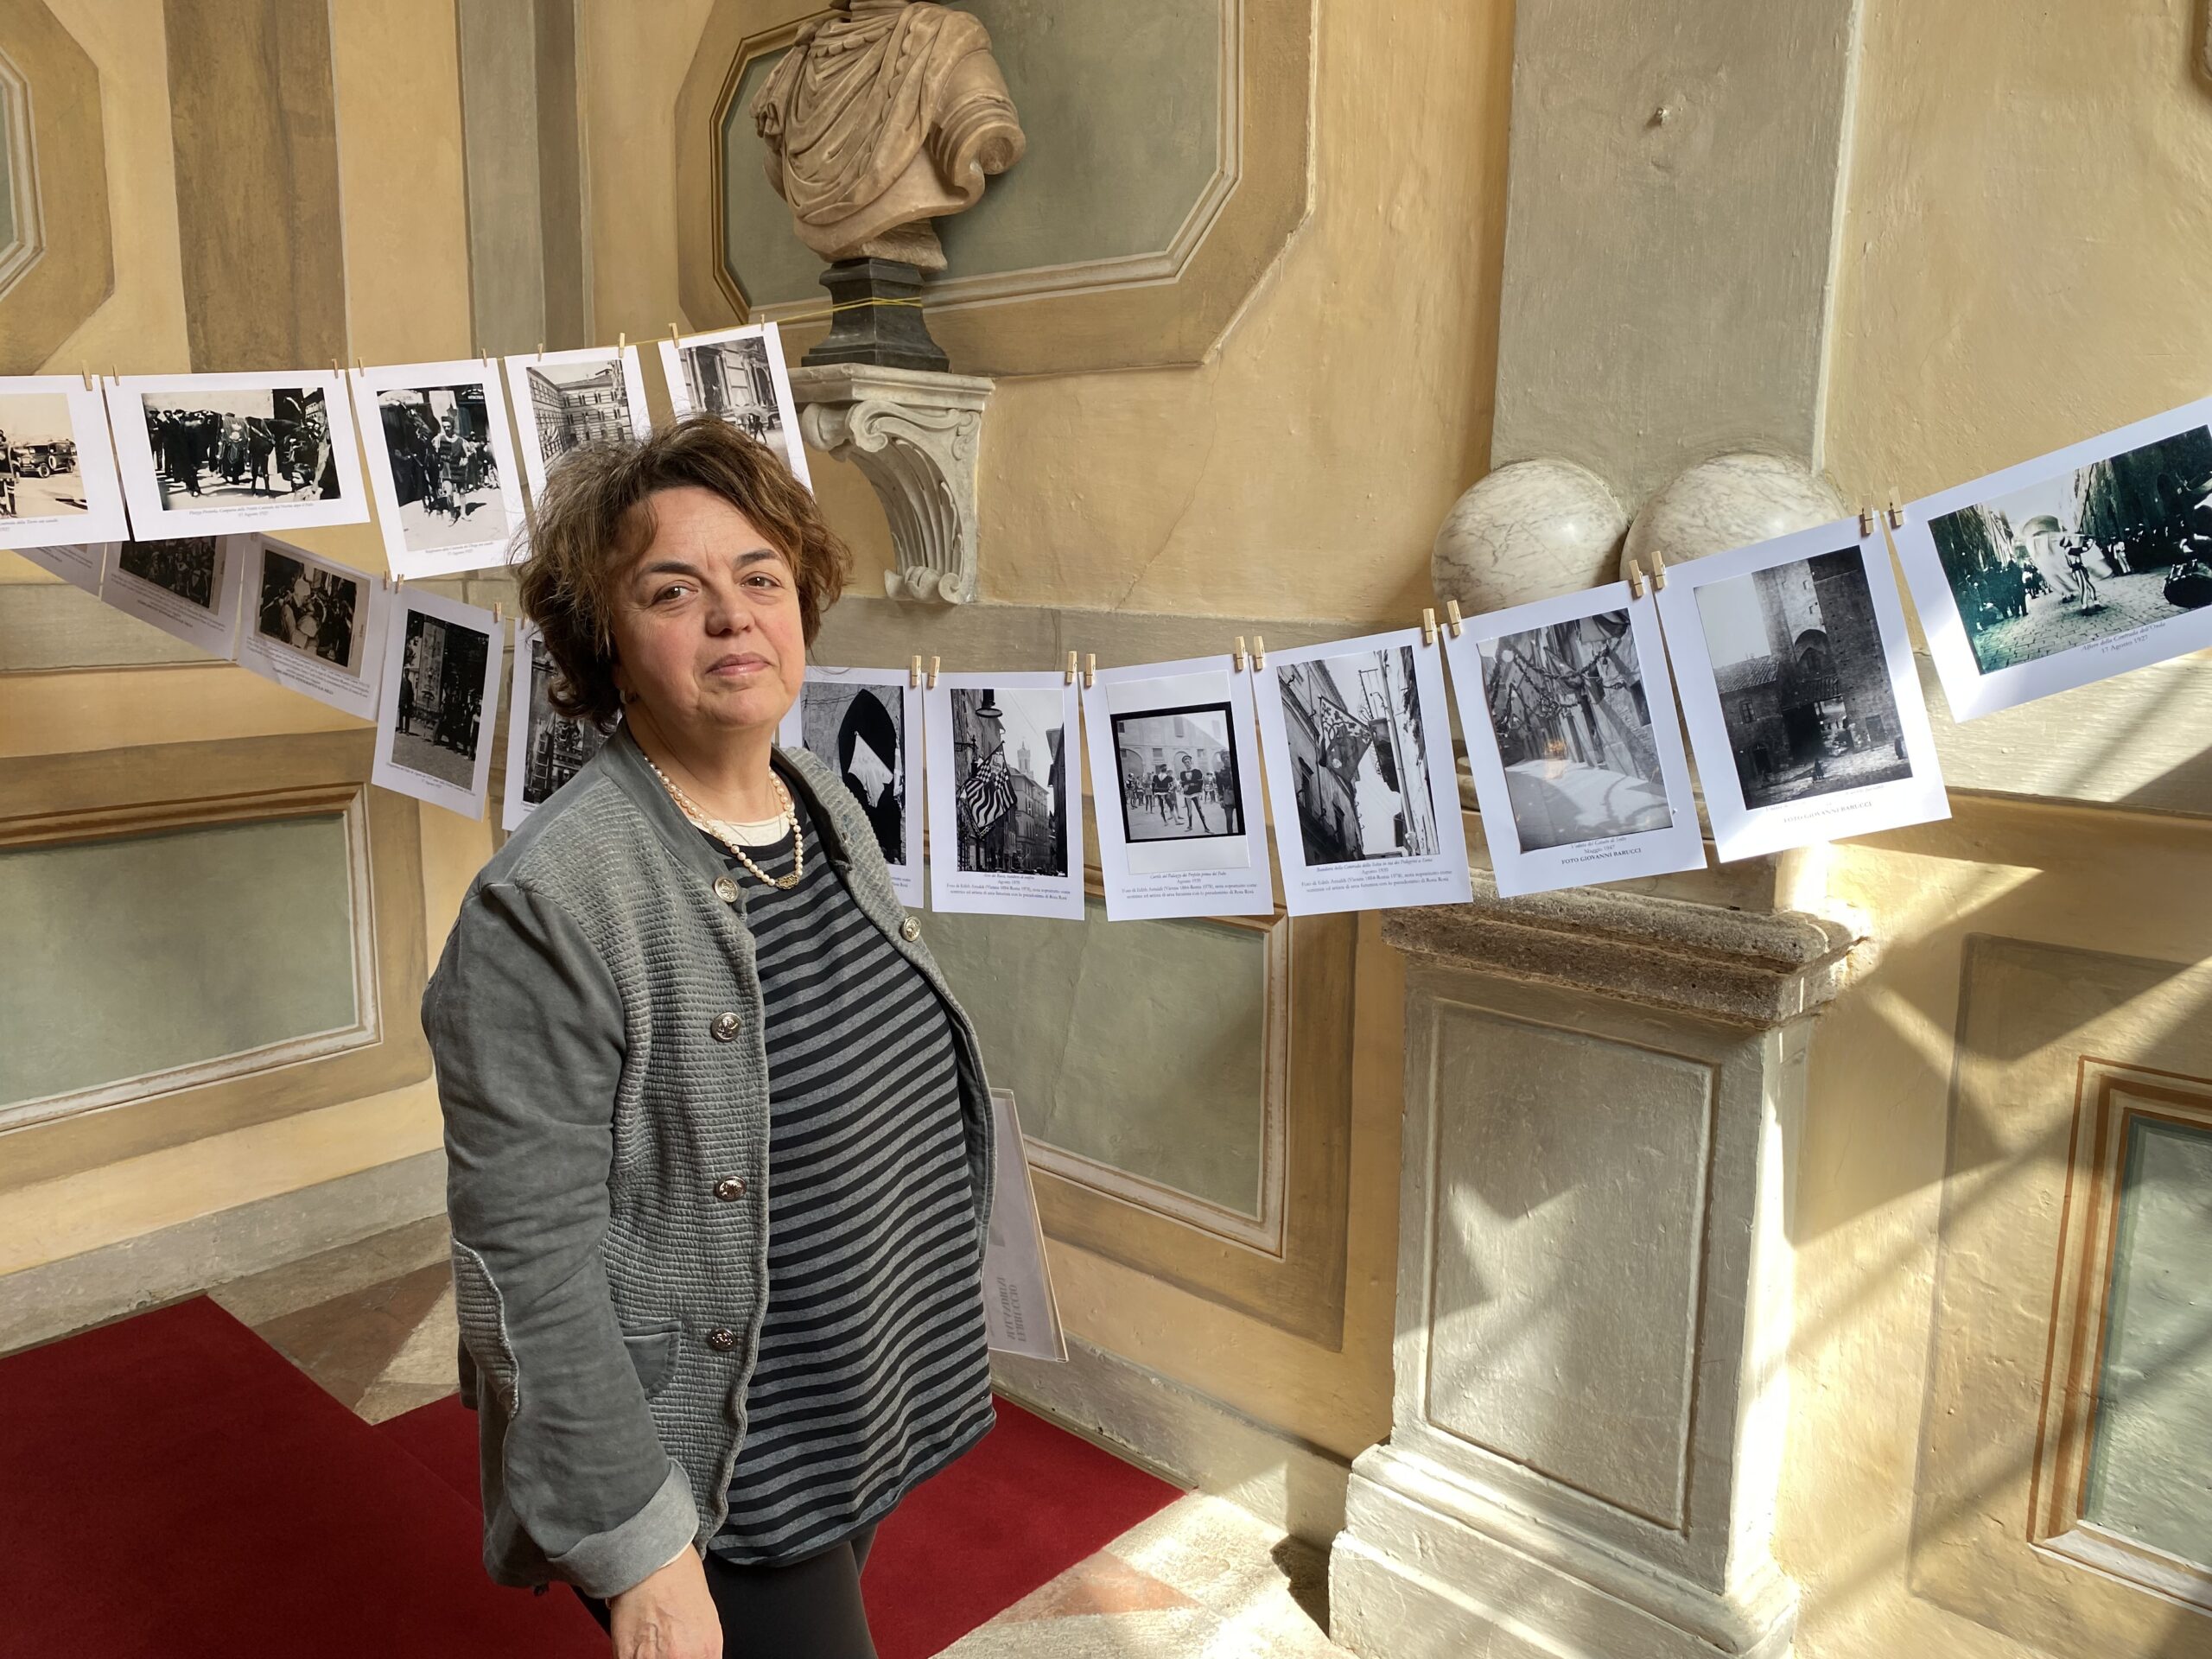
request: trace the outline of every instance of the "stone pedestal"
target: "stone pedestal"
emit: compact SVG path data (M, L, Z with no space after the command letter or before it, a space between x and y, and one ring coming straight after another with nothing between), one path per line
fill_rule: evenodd
M1790 1296L1784 1150L1794 1133L1813 1011L1834 993L1852 939L1833 922L1610 889L1500 901L1479 873L1472 904L1390 912L1383 934L1410 957L1395 1408L1391 1437L1357 1459L1332 1566L1333 1639L1370 1659L1776 1659L1790 1652L1797 1595L1768 1552L1784 1420Z
M976 475L983 411L995 384L988 378L854 364L795 368L791 378L804 438L811 446L857 465L882 500L899 567L885 576L888 596L965 603L977 594Z
M804 365L813 366L855 364L941 373L950 370L950 359L928 332L921 303L925 279L919 268L904 261L876 257L839 260L826 269L819 280L830 295L834 308L830 332L802 358Z

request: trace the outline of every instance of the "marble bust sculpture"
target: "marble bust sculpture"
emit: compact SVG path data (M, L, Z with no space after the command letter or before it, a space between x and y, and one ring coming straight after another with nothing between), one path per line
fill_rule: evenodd
M946 262L931 219L972 207L984 193L987 177L1002 173L1021 157L1026 141L984 26L972 16L926 0L837 0L835 16L806 24L771 74L752 107L769 179L791 207L798 237L825 260L898 260L923 271L942 270Z

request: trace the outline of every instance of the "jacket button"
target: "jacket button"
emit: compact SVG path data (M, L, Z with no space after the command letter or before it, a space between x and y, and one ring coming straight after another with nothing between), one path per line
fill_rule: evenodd
M733 1040L739 1033L741 1023L736 1013L726 1011L715 1019L710 1027L710 1033L715 1040L724 1042Z
M713 890L717 899L725 903L734 903L737 901L740 892L739 884L733 879L726 875L716 879L713 885Z
M910 915L902 919L899 931L902 938L908 942L913 942L918 939L921 930L918 922Z
M707 1339L709 1346L718 1352L728 1352L734 1350L737 1344L736 1332L727 1327L717 1327L709 1332Z
M715 1196L721 1201L733 1201L742 1197L747 1190L746 1184L741 1178L728 1177L717 1182L713 1190Z

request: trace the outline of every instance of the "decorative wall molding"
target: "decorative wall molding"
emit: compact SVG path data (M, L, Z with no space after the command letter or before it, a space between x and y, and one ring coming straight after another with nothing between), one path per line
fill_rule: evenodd
M92 60L42 0L0 0L0 41L20 95L1 99L0 118L10 123L0 166L14 168L16 183L32 177L39 245L21 245L14 257L0 260L0 374L28 374L45 368L53 353L98 309L113 289L113 232L110 217L100 77Z

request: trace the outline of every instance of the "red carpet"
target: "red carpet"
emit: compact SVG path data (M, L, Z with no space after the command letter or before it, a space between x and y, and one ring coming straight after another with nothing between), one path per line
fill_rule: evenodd
M372 1428L227 1313L203 1297L0 1360L0 1557L14 1591L0 1615L0 1659L221 1659L289 1652L330 1659L605 1659L607 1640L570 1594L533 1595L493 1586L481 1570L474 1419L452 1397ZM1002 1400L997 1426L977 1448L909 1497L880 1532L864 1586L881 1659L926 1659L1179 1496L1173 1488Z
M1181 1496L1178 1490L1008 1402L999 1400L997 1425L974 1450L909 1496L880 1529L864 1573L864 1592L880 1659L927 1659ZM380 1426L474 1503L478 1502L475 1418L451 1396Z

